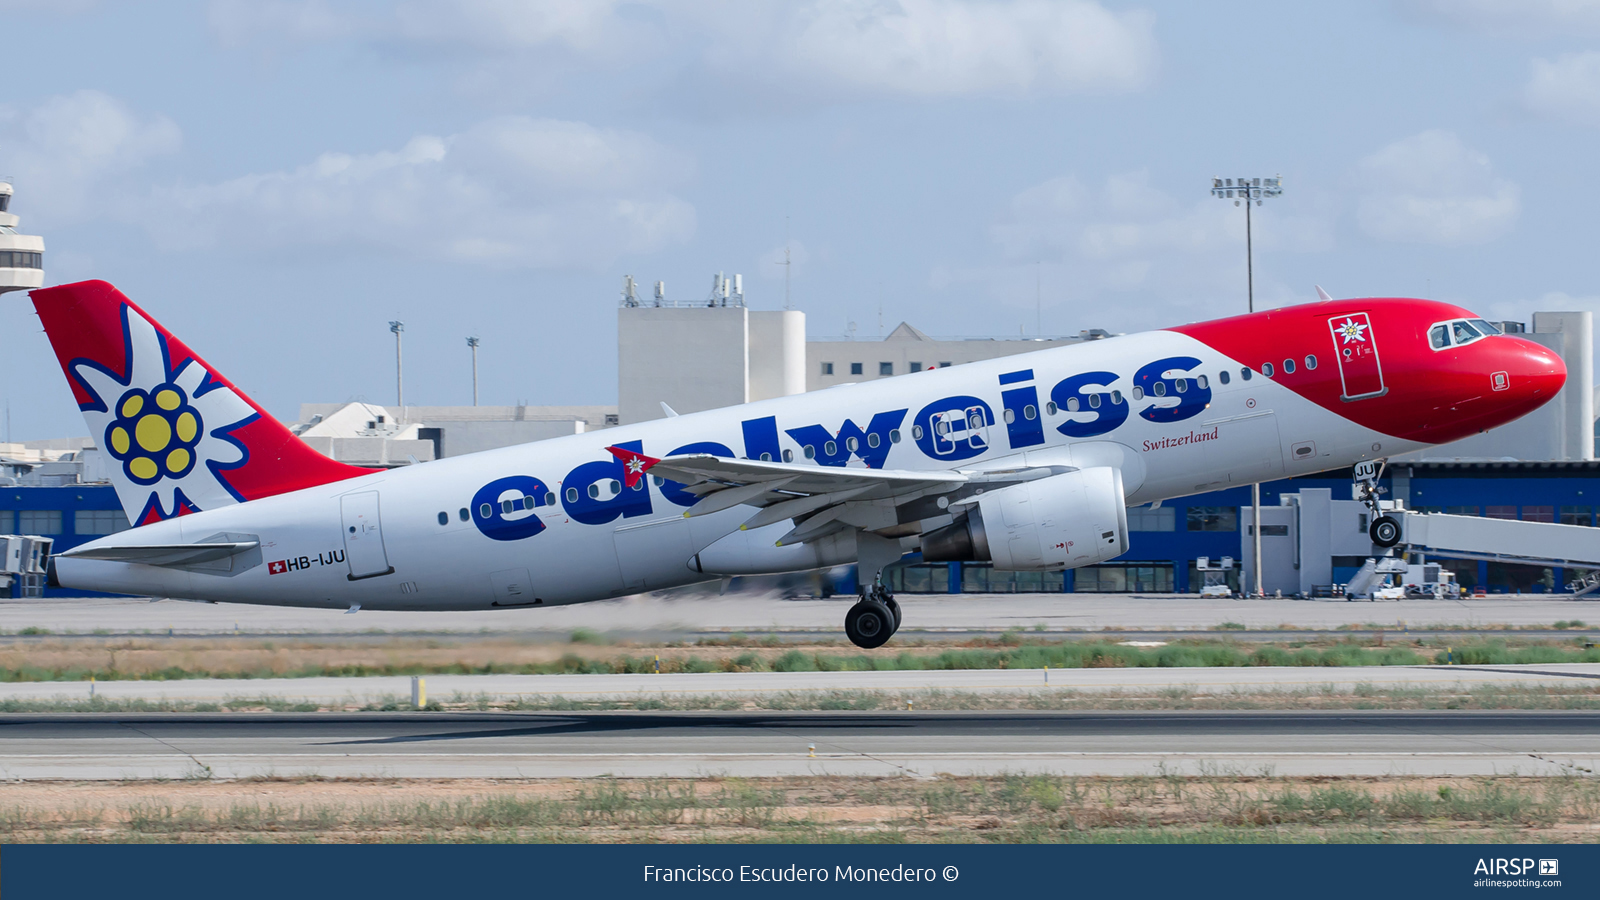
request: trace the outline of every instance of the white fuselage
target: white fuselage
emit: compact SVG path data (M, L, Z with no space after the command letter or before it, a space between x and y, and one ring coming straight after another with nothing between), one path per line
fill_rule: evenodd
M647 477L638 490L621 487L621 467L605 447L619 445L655 457L700 453L863 466L902 471L1000 469L1016 465L1119 466L1129 505L1334 468L1419 447L1354 423L1259 374L1243 380L1240 363L1183 334L1162 331L1098 341L593 432L406 467L170 519L104 538L91 546L258 539L260 557L236 560L231 569L177 568L68 557L57 559L57 578L65 587L244 603L364 609L477 609L577 603L706 580L689 562L755 514L748 505L690 519L682 515L694 498ZM1205 378L1205 388L1135 397L1134 376L1159 362L1178 377ZM820 560L797 546L789 563L751 565L745 571L813 568ZM765 546L792 526L783 522L743 534ZM502 510L506 498L538 495L541 506ZM1159 423L1143 416L1180 408L1183 419ZM1072 387L1062 383L1091 372L1113 373Z

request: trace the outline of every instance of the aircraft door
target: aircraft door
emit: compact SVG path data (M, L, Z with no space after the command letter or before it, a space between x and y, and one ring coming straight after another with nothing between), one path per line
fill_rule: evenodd
M344 495L341 499L341 507L345 553L350 569L348 577L351 581L393 573L394 569L388 562L382 535L379 511L379 495L376 490Z
M1331 317L1328 321L1341 376L1342 392L1341 399L1347 401L1380 396L1387 392L1383 380L1374 331L1367 313L1360 312Z

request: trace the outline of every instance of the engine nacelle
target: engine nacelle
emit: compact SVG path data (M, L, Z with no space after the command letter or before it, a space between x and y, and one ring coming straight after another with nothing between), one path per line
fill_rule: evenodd
M922 536L922 552L924 561L992 561L996 569L1019 571L1059 570L1093 564L1120 556L1128 550L1127 516L1120 469L1113 467L1096 467L1043 478L980 495L961 520Z

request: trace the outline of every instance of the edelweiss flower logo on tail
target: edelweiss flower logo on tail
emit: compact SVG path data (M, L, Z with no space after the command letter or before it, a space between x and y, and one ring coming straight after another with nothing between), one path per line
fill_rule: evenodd
M92 360L74 359L70 369L91 395L91 401L80 405L102 448L121 465L112 477L125 508L142 510L135 524L239 502L218 472L241 465L248 455L244 445L229 434L258 416L255 410L233 390L220 382L198 361L186 358L174 371L165 339L149 321L124 303L121 308L127 372L119 374Z

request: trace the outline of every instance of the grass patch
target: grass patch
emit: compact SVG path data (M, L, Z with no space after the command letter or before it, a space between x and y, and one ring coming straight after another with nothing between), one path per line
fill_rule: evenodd
M208 782L128 783L112 794L84 784L70 788L26 785L12 789L0 813L0 835L6 842L497 842L942 843L1248 843L1585 842L1600 808L1600 783L1591 778L1287 778L1210 770L1195 774L1158 768L1153 774L1121 778L1089 778L1023 774L928 779L851 777L538 780L482 782L414 782L377 779L272 778L272 801L240 800L240 785Z

